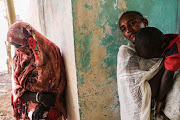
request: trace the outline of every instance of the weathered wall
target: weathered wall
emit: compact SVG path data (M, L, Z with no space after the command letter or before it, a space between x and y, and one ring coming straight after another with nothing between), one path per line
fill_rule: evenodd
M116 0L102 1L93 1L85 0L81 1L77 0L73 0L73 13L74 27L75 49L78 85L79 96L80 114L81 119L86 120L108 120L110 119L115 120L119 120L119 105L117 89L116 80L116 56L118 48L121 44L125 44L125 41L119 41L119 34L120 32L118 26L118 16L121 12L120 9L127 9L125 3L117 2Z
M180 0L178 1L178 5L177 18L177 29L176 30L179 35L180 33Z
M72 0L73 8L73 20L74 30L75 52L76 65L78 86L78 91L80 110L80 118L83 120L120 120L119 109L119 105L116 80L116 70L117 54L119 46L128 42L126 41L122 35L119 29L118 22L119 17L124 11L129 10L136 10L142 13L149 21L149 26L155 26L161 30L165 33L176 33L176 31L177 0L168 0L164 1L160 0L150 0L146 1L142 0L103 0L99 1L91 0Z
M67 79L67 87L66 94L68 118L71 120L80 120L79 115L77 90L77 86L76 71L75 65L74 44L73 32L72 15L72 10L71 1L69 0L30 0L30 6L29 11L27 14L28 16L26 21L32 25L32 26L38 30L50 40L60 47L61 52L63 55L66 69Z
M177 0L168 0L164 1L160 0L148 0L150 1L138 0L132 2L132 0L86 0L72 0L72 7L70 0L30 0L31 5L30 8L27 21L31 24L48 38L59 46L63 54L66 66L68 82L67 93L67 101L68 115L70 120L120 120L119 109L119 104L116 79L116 70L117 54L119 46L123 44L127 44L127 40L123 37L118 25L118 19L123 12L129 10L136 10L141 12L149 21L149 26L153 26L157 27L165 33L176 32ZM80 107L78 109L78 101ZM71 21L73 16L73 22Z

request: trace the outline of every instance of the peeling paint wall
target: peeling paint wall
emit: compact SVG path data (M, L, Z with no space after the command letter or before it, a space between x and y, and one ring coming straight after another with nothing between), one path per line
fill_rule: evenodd
M127 40L123 37L118 25L118 20L121 15L124 11L131 10L136 10L142 13L149 21L149 26L155 26L161 30L165 33L175 33L176 31L177 0L168 0L164 1L160 0L148 0L150 1L138 0L134 1L130 0L99 0L101 1L93 0L72 0L73 10L74 42L75 40L75 54L77 77L78 87L78 91L80 110L80 120L120 120L119 109L119 105L116 78L116 70L117 54L119 46L123 44L127 44Z
M176 31L176 26L177 22L176 22L178 6L178 1L180 0L164 0L166 1L160 0L150 0L146 1L140 0L136 0L135 2L131 2L131 0L126 0L127 6L129 11L130 10L135 10L139 11L147 18L149 22L149 26L154 26L161 30L162 30L163 33L175 33Z
M28 22L49 39L57 44L61 49L65 61L68 81L67 94L67 102L68 116L70 120L120 120L119 107L119 98L117 89L116 72L117 53L120 45L128 43L120 31L118 24L118 20L124 11L131 10L136 10L142 13L149 21L149 26L154 26L166 33L175 33L177 29L177 4L178 0L148 0L150 1L138 0L135 1L129 0L67 0L30 0L31 5L29 10L27 23Z
M121 13L120 8L126 10L126 4L121 5L122 2L119 2L115 0L103 1L94 1L82 0L84 1L74 0L73 3L73 15L74 27L75 49L76 63L78 84L80 112L80 118L83 120L110 120L108 119L116 120L120 119L119 110L119 105L117 89L116 80L116 57L118 49L121 44L126 44L128 41L119 41L119 37L120 31L118 25L118 14Z

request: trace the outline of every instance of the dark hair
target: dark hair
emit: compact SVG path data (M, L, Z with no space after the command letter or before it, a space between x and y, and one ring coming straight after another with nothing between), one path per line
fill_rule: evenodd
M120 21L123 17L124 16L129 14L136 15L142 20L144 20L145 19L141 13L136 11L126 11L126 12L122 14L119 20L120 23Z
M161 45L162 47L165 38L164 34L158 29L154 27L145 27L147 28L143 28L138 31L135 37L135 49L138 55L141 56L142 53L145 49L152 52L155 48L157 51L157 49L161 50Z

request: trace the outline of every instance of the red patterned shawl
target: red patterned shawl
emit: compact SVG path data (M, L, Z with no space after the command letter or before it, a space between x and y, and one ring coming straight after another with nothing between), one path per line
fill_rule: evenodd
M15 49L15 55L13 59L13 83L14 85L12 95L12 103L14 112L14 116L18 119L28 119L28 112L34 110L38 103L35 101L28 101L28 102L20 100L19 97L27 90L34 92L39 92L44 91L57 94L55 105L55 107L51 107L48 115L50 116L49 118L56 120L66 118L65 99L64 95L64 91L66 84L65 72L63 60L58 47L52 42L48 40L48 39L38 32L28 24L24 22L15 22L9 29L7 36L7 41L13 44L14 43L22 46Z

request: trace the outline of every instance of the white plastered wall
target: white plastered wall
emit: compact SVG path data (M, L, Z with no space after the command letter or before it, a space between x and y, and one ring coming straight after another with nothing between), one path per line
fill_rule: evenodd
M28 15L25 21L32 25L32 26L45 36L50 40L54 42L60 49L64 59L66 71L67 80L66 99L67 110L68 118L70 120L79 120L80 118L79 114L78 97L77 85L76 68L75 61L74 46L73 29L72 8L71 4L71 0L42 0L28 0L30 1L28 10L27 15Z

